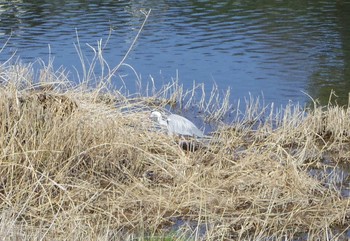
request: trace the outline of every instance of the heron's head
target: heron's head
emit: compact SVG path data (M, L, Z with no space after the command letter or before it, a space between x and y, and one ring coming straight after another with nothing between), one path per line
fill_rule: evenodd
M150 118L156 118L158 120L162 118L162 117L161 113L157 111L152 111L154 112L151 112Z

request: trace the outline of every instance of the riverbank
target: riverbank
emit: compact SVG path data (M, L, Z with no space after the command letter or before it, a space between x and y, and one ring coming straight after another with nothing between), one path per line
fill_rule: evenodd
M313 109L305 110L288 106L278 114L273 114L262 117L259 111L252 108L235 122L228 124L221 123L209 141L195 152L188 152L179 148L177 140L159 131L148 117L151 109L163 110L166 104L176 102L176 91L167 100L153 96L145 98L129 98L117 92L109 92L107 88L91 89L82 86L73 86L62 77L48 71L42 72L40 84L32 84L32 73L22 66L17 65L0 70L1 83L0 93L0 206L1 214L0 235L9 239L86 240L182 240L250 240L273 239L329 240L334 239L345 240L349 238L350 212L349 190L350 126L349 109L337 106L319 107L315 104ZM213 111L213 116L220 115L220 111Z

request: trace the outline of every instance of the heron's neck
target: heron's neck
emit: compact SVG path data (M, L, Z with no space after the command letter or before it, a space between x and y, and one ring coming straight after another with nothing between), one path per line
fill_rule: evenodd
M160 125L167 126L167 122L162 119L162 117L158 117L158 121Z

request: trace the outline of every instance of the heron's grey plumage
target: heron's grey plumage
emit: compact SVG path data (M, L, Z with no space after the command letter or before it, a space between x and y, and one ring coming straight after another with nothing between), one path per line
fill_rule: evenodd
M166 121L165 122L162 118L162 114L157 111L155 111L151 113L151 117L156 118L159 124L167 127L168 131L168 134L172 135L174 134L186 136L189 136L204 137L204 136L203 132L196 127L191 121L179 115L173 114L169 115Z

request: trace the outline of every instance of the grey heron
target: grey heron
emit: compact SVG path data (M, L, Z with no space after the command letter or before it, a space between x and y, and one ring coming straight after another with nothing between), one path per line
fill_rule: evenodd
M204 137L204 136L203 132L196 127L194 123L182 116L174 114L169 115L166 120L167 121L163 120L161 113L157 111L153 111L150 117L152 118L156 118L159 124L167 127L168 133L170 135L176 134L179 135L187 136Z

